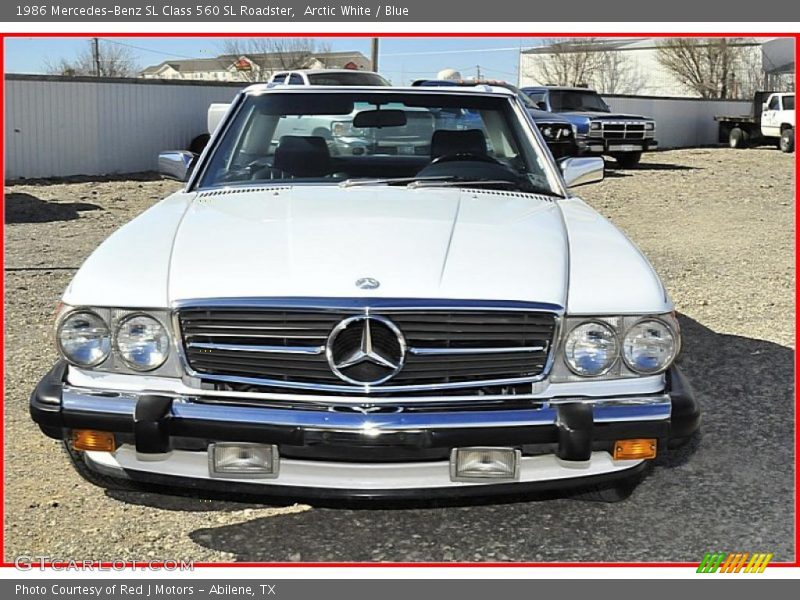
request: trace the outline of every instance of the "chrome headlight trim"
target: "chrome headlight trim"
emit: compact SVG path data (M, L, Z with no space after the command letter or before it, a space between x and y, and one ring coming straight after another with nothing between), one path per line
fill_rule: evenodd
M627 368L640 375L656 375L662 373L667 370L674 361L680 352L681 346L681 336L676 326L671 325L667 319L659 316L646 316L639 319L627 326L622 339L622 345L620 350L620 354ZM625 344L628 337L635 327L648 322L654 322L663 325L672 337L673 349L670 357L662 367L656 370L649 371L645 371L638 369L632 365L627 356L625 350Z
M82 368L93 368L98 366L107 361L112 352L112 331L106 319L92 309L81 307L77 308L69 307L64 307L61 315L59 315L55 333L56 345L61 356L70 364ZM65 325L72 319L81 315L86 315L99 320L106 329L107 347L99 359L88 363L83 363L76 360L66 352L62 343L62 335Z
M96 372L126 374L138 374L152 376L178 378L182 376L180 361L173 347L176 338L171 321L171 310L162 308L134 308L89 306L83 305L73 306L62 303L56 318L55 328L56 346L60 355L75 368ZM116 338L120 324L135 316L145 316L156 320L167 334L168 346L164 362L158 366L148 369L137 369L124 361L118 350ZM103 361L90 365L81 364L70 360L62 350L58 339L61 328L68 317L81 312L96 314L105 324L109 331L111 350Z
M563 320L563 329L555 353L556 357L549 378L550 383L585 382L599 380L604 381L656 376L664 373L674 362L680 354L681 346L680 327L674 313L661 313L626 315L601 315L565 316ZM599 322L612 329L616 334L618 345L618 359L603 373L596 375L582 375L575 372L568 364L565 353L566 342L571 332L581 325L594 322ZM659 371L646 373L633 370L624 359L624 341L631 328L644 321L657 320L667 326L675 341L675 350L669 362Z
M577 323L568 329L563 341L562 350L564 361L571 372L582 378L590 378L599 377L609 372L619 361L622 347L617 330L607 322L597 319L590 319ZM597 325L609 332L614 343L613 356L612 360L601 370L596 373L589 374L580 372L571 362L567 356L567 347L573 334L579 329L588 325Z
M113 347L116 355L130 369L137 372L150 372L155 370L162 366L168 360L171 353L172 339L169 329L161 320L151 314L140 311L130 313L119 319L114 330ZM136 318L145 318L154 321L161 329L166 338L166 347L162 360L152 366L140 366L128 360L119 346L119 338L121 329L129 322Z

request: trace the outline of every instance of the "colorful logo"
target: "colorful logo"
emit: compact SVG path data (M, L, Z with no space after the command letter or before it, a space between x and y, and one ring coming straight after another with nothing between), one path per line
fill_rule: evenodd
M719 552L715 553L706 553L703 559L697 569L697 573L763 573L766 568L773 557L773 553L728 553Z

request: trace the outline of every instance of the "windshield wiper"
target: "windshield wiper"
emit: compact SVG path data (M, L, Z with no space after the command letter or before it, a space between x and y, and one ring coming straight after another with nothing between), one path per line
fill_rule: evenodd
M428 182L423 179L409 183L408 188L437 187L482 187L501 186L526 193L562 198L563 196L547 188L537 186L525 179L514 181L502 179L483 179L479 178L475 179L463 177L452 176L440 181L432 181Z
M452 176L446 175L441 176L409 177L385 178L363 179L348 179L339 183L339 187L353 187L371 185L399 185L422 181L444 181L452 179Z
M406 185L411 189L427 187L483 187L500 186L517 190L522 192L562 198L563 196L544 187L534 185L525 179L514 181L502 179L486 179L447 175L435 176L409 177L374 179L349 179L339 183L339 187L350 187L370 185Z

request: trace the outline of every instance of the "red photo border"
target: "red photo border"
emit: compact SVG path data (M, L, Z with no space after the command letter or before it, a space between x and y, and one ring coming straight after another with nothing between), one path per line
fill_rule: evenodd
M5 38L38 38L42 37L63 38L119 37L163 38L176 37L186 38L229 37L305 37L354 38L374 37L385 38L455 38L488 37L498 38L521 37L533 38L554 37L745 37L762 36L795 38L795 66L800 55L800 33L730 32L699 33L695 32L580 33L568 32L487 32L476 33L432 32L403 33L393 32L300 32L288 34L284 32L202 32L198 33L176 32L95 32L31 32L23 33L0 32L0 70L5 76ZM193 567L248 567L374 567L502 567L509 568L532 567L698 567L700 556L697 562L523 562L515 563L497 562L475 563L425 562L415 563L393 562L323 562L319 563L255 562L195 562ZM800 567L798 548L800 544L800 530L797 517L800 500L797 491L800 482L798 452L800 445L800 431L797 426L800 412L800 396L797 389L797 376L800 361L795 350L794 402L795 406L795 482L794 562L770 562L770 567ZM4 554L0 559L0 568L15 568L14 563L6 562L4 542L5 506L4 497L5 463L0 458L0 494L4 498L0 505L0 551ZM795 271L797 270L796 235L798 223L797 202L800 197L798 182L799 153L795 151ZM4 405L5 393L4 389L0 410L0 447L4 448ZM127 567L133 570L165 565L159 563L127 562ZM0 172L4 173L5 134L0 145ZM4 349L0 343L0 375L5 382ZM95 569L110 569L116 567L117 563L93 562ZM4 331L4 303L0 310L0 337ZM0 261L5 268L5 243L0 252ZM65 563L45 563L44 567L66 567ZM0 89L0 106L4 106L3 102L5 79ZM5 270L0 275L0 285L5 292ZM795 340L800 322L795 309ZM4 130L4 109L0 114L0 129ZM4 238L4 218L0 223L0 235ZM798 299L797 288L795 283L795 307ZM5 191L5 177L1 183ZM4 206L4 192L0 203Z

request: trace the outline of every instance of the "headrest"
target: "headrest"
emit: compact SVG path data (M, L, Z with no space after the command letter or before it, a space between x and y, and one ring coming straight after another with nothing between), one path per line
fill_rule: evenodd
M275 150L274 163L275 168L296 177L321 177L329 174L331 168L330 161L330 153L325 139L320 136L299 136L285 135L280 138L279 144Z
M487 149L486 140L483 131L476 129L468 130L438 130L433 133L431 144L431 154L432 158L436 158L447 155L468 153L473 154L487 154Z

